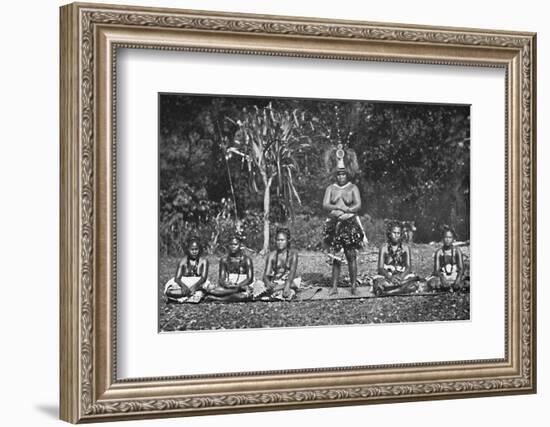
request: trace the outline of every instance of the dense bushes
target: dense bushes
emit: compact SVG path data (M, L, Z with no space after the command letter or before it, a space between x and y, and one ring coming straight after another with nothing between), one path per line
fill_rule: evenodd
M211 217L211 221L207 223L184 221L181 215L174 220L171 227L161 229L160 240L161 255L179 255L183 253L187 239L191 236L198 236L207 251L213 253L224 253L226 243L238 227L241 231L244 246L253 251L258 251L262 248L263 240L263 219L262 214L256 211L249 211L237 225L230 216ZM314 251L323 250L322 234L325 218L317 216L303 215L297 215L294 221L283 225L291 229L292 247L302 250ZM363 215L361 220L369 241L375 245L385 241L385 224L383 220L373 219L368 215ZM272 243L273 243L276 229L280 224L276 222L272 222L270 227Z
M262 196L250 184L251 165L242 158L228 157L227 146L236 139L238 122L244 113L269 104L281 111L301 110L311 143L310 148L294 155L297 167L292 173L296 191L302 202L292 213L284 203L285 187L277 186L271 193L270 219L272 232L277 223L290 223L296 248L319 250L325 213L322 208L323 192L331 180L323 160L324 152L340 140L356 152L360 171L355 179L364 203L360 212L369 241L376 243L384 240L384 218L393 218L415 222L417 229L415 237L418 242L439 241L441 224L449 224L455 228L463 241L469 239L470 187L470 115L468 106L347 101L163 95L160 99L159 168L160 179L159 232L161 253L180 254L184 242L190 234L197 234L210 251L217 251L224 240L239 226L246 238L246 245L255 250L260 249L263 239L262 221L263 209Z

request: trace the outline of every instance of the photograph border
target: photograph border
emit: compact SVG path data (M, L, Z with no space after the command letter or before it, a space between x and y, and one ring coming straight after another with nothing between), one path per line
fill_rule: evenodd
M375 23L304 18L76 3L62 7L60 11L60 319L60 418L72 423L137 418L145 418L452 398L536 392L536 124L536 33ZM153 49L352 60L505 68L506 74L506 148L505 275L506 279L505 352L504 359L283 371L118 380L116 374L116 71L117 48Z
M413 106L467 107L471 109L472 103L449 102L409 101L397 101L373 99L346 98L304 97L253 95L214 93L182 92L166 92L160 91L157 95L158 110L157 143L157 163L158 167L157 176L158 181L157 210L157 240L158 244L156 273L159 280L161 276L161 267L160 263L162 258L160 248L161 233L160 228L161 223L160 192L162 186L161 173L161 125L162 121L161 108L161 96L194 97L209 98L207 97L222 98L253 99L278 101L283 100L290 100L328 102L356 102L374 104L384 104L390 106L402 105ZM215 327L210 328L164 331L161 326L161 316L160 312L163 306L163 299L159 294L157 309L157 333L190 332L213 332L220 329ZM337 324L328 324L291 326L290 328L321 328L329 326L341 326ZM290 326L263 326L259 328L241 328L246 330L255 329L284 329ZM470 316L466 319L443 320L444 322L455 321L471 321ZM365 368L369 367L368 365L347 367L343 369ZM368 322L347 324L343 326L367 325ZM410 323L422 323L428 321L418 320ZM504 287L505 305L507 300L506 293L506 287ZM269 371L273 373L282 373L285 371ZM470 173L471 165L471 160L467 171ZM318 368L322 370L333 369L335 368ZM473 361L461 361L461 363L470 363ZM117 89L113 88L116 97ZM117 330L116 321L113 327ZM504 347L504 355L508 349ZM226 302L227 305L235 302ZM470 228L468 235L472 232ZM116 239L116 230L114 235ZM231 375L240 375L234 373Z

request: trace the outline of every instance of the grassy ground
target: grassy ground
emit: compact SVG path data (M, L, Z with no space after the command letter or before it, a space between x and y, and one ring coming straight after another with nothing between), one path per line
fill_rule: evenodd
M405 322L462 320L470 318L470 293L441 294L426 296L397 296L381 298L342 300L328 300L296 302L262 302L234 303L166 304L162 295L164 285L175 273L179 259L171 257L160 257L159 266L160 330L167 331L303 326ZM307 282L321 286L329 286L331 270L322 252L300 252L298 274ZM429 275L433 269L432 258L435 247L425 244L411 246L414 271L422 277ZM375 273L378 249L373 246L358 255L359 269L359 276L365 284L368 277ZM262 277L264 263L263 257L252 253L252 257L256 277ZM216 282L218 274L218 258L210 256L209 280ZM346 286L347 268L343 268L342 286ZM467 262L468 248L463 248Z

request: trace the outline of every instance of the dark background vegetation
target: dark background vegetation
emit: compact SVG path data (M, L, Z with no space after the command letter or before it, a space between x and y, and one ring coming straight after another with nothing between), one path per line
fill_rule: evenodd
M299 111L311 125L303 130L311 142L310 148L301 152L297 161L299 169L294 178L294 185L302 201L291 218L283 200L272 194L270 217L271 224L292 223L293 245L301 249L316 250L322 248L321 231L325 215L322 209L323 190L332 181L323 164L323 153L339 139L355 150L361 171L354 179L360 190L363 204L360 214L370 240L375 243L384 240L384 218L414 221L417 227L415 242L439 241L441 225L448 224L456 229L461 240L469 240L470 162L470 107L461 105L418 104L359 101L324 100L159 94L159 157L160 185L159 216L160 250L163 255L181 255L184 242L191 233L198 234L209 251L215 251L234 227L235 215L241 221L248 248L258 250L262 244L262 194L251 189L247 166L237 157L226 158L226 143L235 139L237 128L234 122L269 104L278 111Z

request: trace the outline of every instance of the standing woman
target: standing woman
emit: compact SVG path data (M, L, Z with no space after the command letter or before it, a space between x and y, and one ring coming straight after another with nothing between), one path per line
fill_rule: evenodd
M326 189L323 202L323 208L329 213L324 228L324 242L337 254L343 250L345 258L348 264L352 294L356 294L357 270L357 250L361 248L365 236L356 213L361 209L361 200L358 187L349 180L349 173L343 162L343 158L339 158L336 174L336 182L329 185ZM332 288L329 295L336 294L343 259L332 254Z

